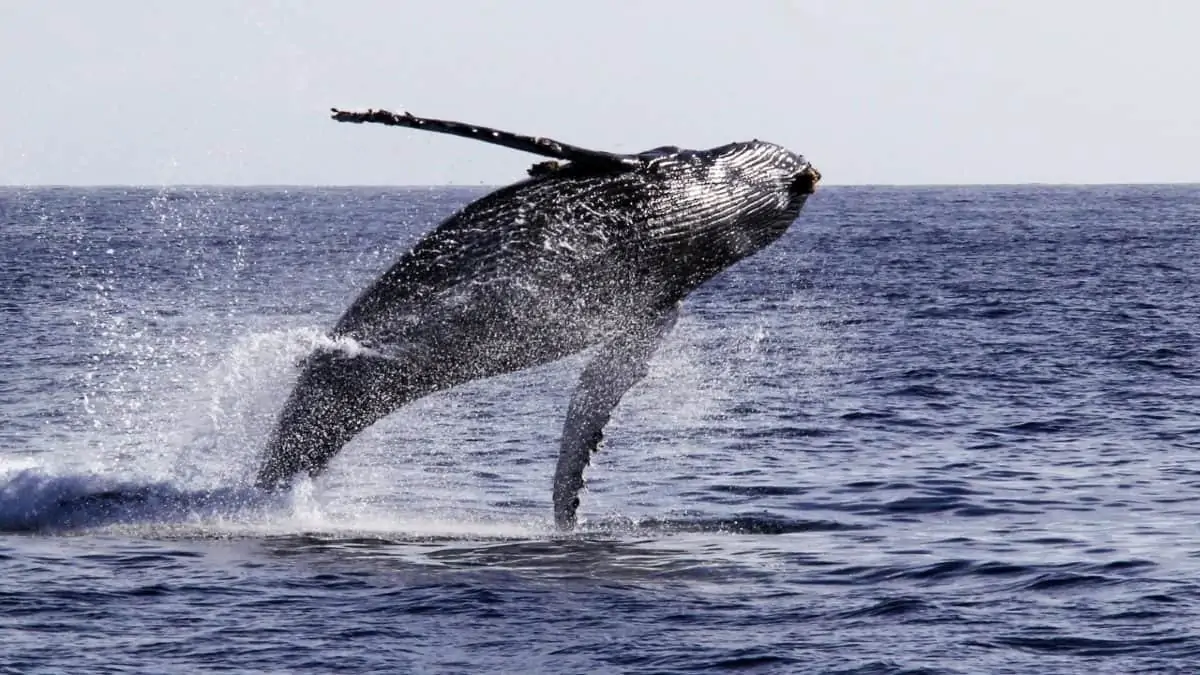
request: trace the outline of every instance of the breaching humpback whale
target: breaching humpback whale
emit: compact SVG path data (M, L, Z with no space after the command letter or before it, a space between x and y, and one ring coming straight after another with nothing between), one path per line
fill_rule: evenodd
M567 531L575 525L583 472L601 441L603 429L623 394L646 375L648 361L675 321L679 304L690 292L726 268L772 243L792 224L821 175L805 158L776 145L755 140L701 150L662 147L636 154L609 153L483 127L380 110L350 112L333 109L333 119L341 122L386 124L462 136L551 158L530 168L528 178L469 203L418 242L354 301L332 330L331 338L358 344L355 349L318 348L308 356L269 441L256 483L266 489L286 488L298 474L316 475L359 432L408 402L469 381L544 364L591 347L598 347L568 404L552 491L556 526Z

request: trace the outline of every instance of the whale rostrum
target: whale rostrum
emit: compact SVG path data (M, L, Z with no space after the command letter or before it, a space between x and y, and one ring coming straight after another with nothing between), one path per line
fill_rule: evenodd
M597 348L568 404L552 490L555 524L564 531L574 528L584 470L602 440L604 428L623 395L644 377L655 349L675 322L680 304L689 293L731 265L771 244L794 222L821 175L806 159L777 145L759 141L733 143L702 151L667 146L635 154L610 153L479 126L380 110L350 112L333 109L335 121L407 127L470 138L550 158L531 167L528 178L471 202L431 231L358 296L331 330L332 345L355 344L358 348L318 347L303 361L299 377L271 435L256 480L265 489L285 488L300 474L316 475L359 432L408 402L460 384L544 364L590 348Z

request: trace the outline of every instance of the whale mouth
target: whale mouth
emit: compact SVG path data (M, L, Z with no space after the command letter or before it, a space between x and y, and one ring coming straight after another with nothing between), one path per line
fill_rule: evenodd
M811 164L807 164L803 170L799 172L793 181L793 191L797 194L806 195L814 193L816 188L817 183L821 180L821 173Z

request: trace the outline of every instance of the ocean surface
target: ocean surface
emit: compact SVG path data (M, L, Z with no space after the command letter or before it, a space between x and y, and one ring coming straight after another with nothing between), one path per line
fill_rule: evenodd
M566 402L587 355L433 396L406 407L355 439L321 478L281 497L262 496L247 484L300 360L363 287L441 219L484 191L480 189L285 188L0 188L0 673L386 672L473 673L1193 673L1200 661L1200 187L1010 187L821 189L783 240L696 291L646 377L621 403L588 476L578 532L561 536L551 526L550 484Z

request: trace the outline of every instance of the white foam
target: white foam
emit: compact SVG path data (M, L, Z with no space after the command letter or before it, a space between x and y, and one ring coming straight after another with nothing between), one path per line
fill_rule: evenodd
M457 539L531 538L552 534L547 522L528 523L448 518L396 513L368 508L333 511L328 508L310 482L302 482L288 494L269 494L251 487L222 488L210 490L185 490L168 482L137 482L99 474L54 475L38 469L22 469L0 477L0 532L30 532L57 533L118 529L127 533L140 531L147 534L169 528L175 536L273 536L295 534L378 536L402 539L435 537Z

